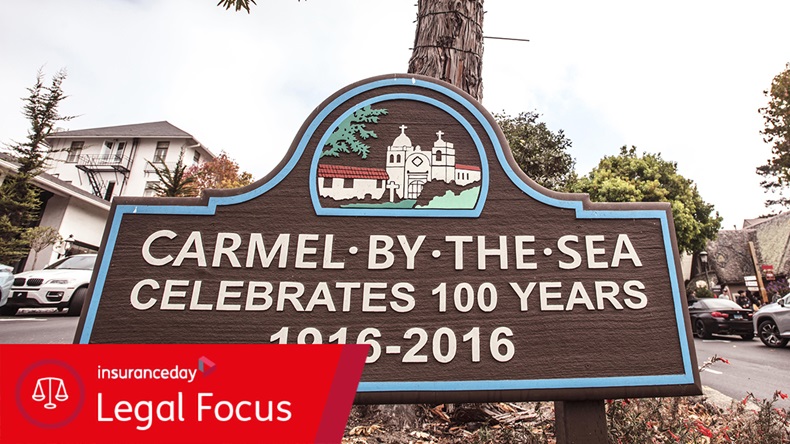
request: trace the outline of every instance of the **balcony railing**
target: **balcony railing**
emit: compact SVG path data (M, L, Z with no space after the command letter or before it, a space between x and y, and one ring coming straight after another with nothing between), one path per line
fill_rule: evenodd
M97 155L80 155L79 164L90 165L101 165L114 166L119 165L127 167L131 158L118 155L104 154L99 154Z

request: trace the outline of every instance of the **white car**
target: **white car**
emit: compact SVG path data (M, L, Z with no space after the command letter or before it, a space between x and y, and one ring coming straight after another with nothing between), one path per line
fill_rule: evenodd
M0 307L4 306L8 298L12 284L13 280L13 268L9 266L0 264Z
M773 303L765 305L758 310L754 315L753 320L756 331L762 341L766 346L775 348L784 347L790 340L790 293Z
M41 270L37 270L16 274L14 280L10 295L5 305L0 308L0 315L14 316L20 308L56 308L60 311L67 307L69 316L79 316L86 298L87 292L96 258L96 254L84 254L66 257L51 264Z

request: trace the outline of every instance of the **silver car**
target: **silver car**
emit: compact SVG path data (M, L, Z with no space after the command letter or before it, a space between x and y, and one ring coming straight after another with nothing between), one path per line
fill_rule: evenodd
M768 304L755 313L753 319L755 330L764 344L769 347L777 348L786 346L790 340L790 293L789 293L774 303Z

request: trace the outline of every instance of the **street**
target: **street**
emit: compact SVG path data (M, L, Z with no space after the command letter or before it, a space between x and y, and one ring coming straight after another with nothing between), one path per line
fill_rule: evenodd
M768 348L757 338L751 341L744 341L737 337L719 336L712 339L694 339L698 363L699 367L709 358L716 355L727 360L729 364L718 362L707 368L701 373L702 384L712 388L736 400L742 400L749 392L762 399L770 398L776 389L790 395L790 346L779 349ZM10 317L6 316L0 317L0 343L18 343L43 344L72 343L79 318L66 316L53 310L21 310L17 316ZM790 398L776 402L778 407L790 408Z
M0 316L0 343L53 344L72 343L79 319L79 317L66 316L64 312L59 313L54 310L39 310L21 309L17 316Z
M737 400L743 399L750 392L760 399L770 398L777 389L790 396L790 346L778 349L768 348L757 338L751 341L744 341L736 336L716 336L711 339L694 339L698 363L699 367L709 358L716 355L729 361L729 365L719 361L701 372L701 383ZM790 398L776 402L778 407L790 408Z

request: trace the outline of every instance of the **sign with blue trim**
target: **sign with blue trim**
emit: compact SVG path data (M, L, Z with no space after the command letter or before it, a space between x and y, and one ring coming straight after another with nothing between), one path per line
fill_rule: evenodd
M113 204L92 285L75 341L81 343L362 343L371 345L356 402L367 403L598 399L618 397L693 395L701 392L690 330L669 203L592 204L586 195L562 194L541 187L520 171L494 118L471 97L449 85L423 76L389 75L365 80L344 88L319 106L304 124L285 159L275 171L251 186L233 190L208 190L199 198L119 198Z

